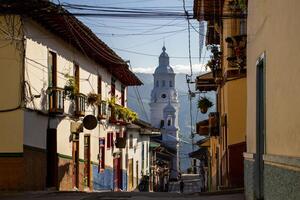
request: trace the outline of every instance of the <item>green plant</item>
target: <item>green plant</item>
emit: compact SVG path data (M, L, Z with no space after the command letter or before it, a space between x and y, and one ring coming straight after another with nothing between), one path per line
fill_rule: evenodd
M107 101L108 105L111 107L115 107L116 105L116 97L112 97L108 100Z
M66 74L63 76L67 79L66 84L64 87L64 91L66 98L67 96L70 100L74 100L76 92L77 94L78 92L78 86L76 85L74 76L71 76L67 74Z
M123 119L125 121L129 122L134 121L138 119L138 117L137 113L136 113L130 109L126 107L116 104L116 97L113 97L107 101L109 106L111 107L113 111L116 118L119 119Z
M138 114L130 109L128 107L127 109L127 119L130 121L134 121L138 119Z
M137 113L136 113L130 109L126 107L122 106L119 106L119 105L115 107L115 112L118 116L120 118L127 122L131 122L137 120L138 118L138 117Z
M229 1L229 8L234 11L240 11L245 12L247 9L247 1L245 0L231 0L233 1Z
M213 105L213 103L206 97L201 97L198 101L198 107L201 111L202 113L206 113L208 108L212 107Z
M89 94L88 92L87 99L87 105L90 106L100 105L100 95L95 93L90 92Z

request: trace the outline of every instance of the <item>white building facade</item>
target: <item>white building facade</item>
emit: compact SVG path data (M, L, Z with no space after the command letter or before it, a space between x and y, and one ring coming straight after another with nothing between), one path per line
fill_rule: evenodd
M153 75L154 77L154 86L151 95L150 111L151 113L151 126L161 129L162 136L161 138L163 143L170 148L176 150L176 155L172 161L172 165L170 168L170 179L177 179L179 171L179 139L178 132L179 134L178 118L179 104L178 99L178 95L177 91L175 87L175 74L172 68L169 63L169 57L164 46L162 49L163 51L159 57L159 65L156 69Z
M7 9L8 14L0 17L0 28L6 32L0 35L2 48L0 52L1 76L0 92L4 94L13 94L17 97L9 96L1 97L0 105L1 109L0 120L1 135L0 148L0 189L25 190L41 190L51 187L61 190L99 190L103 189L116 190L126 190L126 176L125 159L122 148L117 148L115 142L118 138L126 136L126 124L114 119L107 102L114 96L116 104L126 108L127 85L140 85L138 78L129 70L124 61L119 57L84 25L73 16L50 2L27 2L14 4ZM86 115L92 115L97 118L96 125L92 130L79 127ZM88 93L98 94L100 105L87 106ZM75 89L73 97L66 95L66 87L71 79L67 77L73 77ZM15 103L19 102L20 106L13 108ZM46 14L42 9L51 9ZM63 15L57 14L64 11ZM23 14L19 15L19 9Z

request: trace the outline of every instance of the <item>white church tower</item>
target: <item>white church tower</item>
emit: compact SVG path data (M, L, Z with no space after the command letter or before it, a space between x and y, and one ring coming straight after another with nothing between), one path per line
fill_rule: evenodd
M170 178L177 178L179 170L179 141L178 134L179 130L178 121L178 113L179 107L177 90L175 88L175 74L172 68L169 64L169 57L166 51L165 45L162 47L163 51L159 57L159 65L156 69L153 75L154 77L154 86L151 95L150 111L151 113L151 122L152 126L156 127L161 129L162 135L162 141L165 145L174 150L176 155L172 161L171 172Z

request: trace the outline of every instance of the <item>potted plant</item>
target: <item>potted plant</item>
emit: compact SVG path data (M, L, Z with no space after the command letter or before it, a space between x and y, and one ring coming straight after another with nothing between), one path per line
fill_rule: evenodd
M70 100L74 100L76 92L77 94L78 92L78 88L76 84L75 85L75 81L74 76L71 76L67 74L66 74L63 76L67 79L66 84L64 87L64 92L65 96L69 98Z
M135 112L129 109L128 110L128 119L131 123L132 122L138 119L138 114Z
M90 106L95 106L100 104L100 95L95 93L90 92L89 94L88 92L87 99L87 105Z
M207 112L208 108L212 107L213 105L213 103L206 97L201 97L198 101L198 108L200 109L201 113L205 114Z

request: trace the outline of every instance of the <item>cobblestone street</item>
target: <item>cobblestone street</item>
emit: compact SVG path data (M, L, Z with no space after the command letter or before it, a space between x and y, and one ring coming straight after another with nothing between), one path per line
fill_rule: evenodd
M209 200L244 200L244 194L240 193L236 194L230 194L208 195L199 195L195 193L193 194L166 193L149 193L127 192L96 192L92 193L76 192L28 192L24 193L4 193L0 194L0 200L20 200L24 199L29 200L54 200L58 199L69 200L125 200L145 200L162 199L167 200L176 199L180 200L181 199L186 199Z

